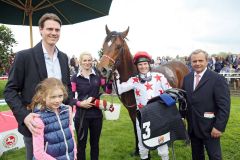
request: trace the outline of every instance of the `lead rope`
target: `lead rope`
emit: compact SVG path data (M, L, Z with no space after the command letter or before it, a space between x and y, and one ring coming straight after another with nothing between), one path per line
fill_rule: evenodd
M113 92L111 92L111 96L109 97L111 97L111 101L109 102L111 102L110 106L113 107Z

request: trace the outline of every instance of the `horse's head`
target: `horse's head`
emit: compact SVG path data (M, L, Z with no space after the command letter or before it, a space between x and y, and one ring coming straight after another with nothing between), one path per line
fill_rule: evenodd
M106 77L108 80L111 76L113 71L119 66L121 62L121 58L124 53L124 48L126 44L125 43L125 39L128 33L129 29L129 27L123 32L110 31L107 26L105 27L107 35L104 41L103 48L103 53L99 63L97 67L103 77Z

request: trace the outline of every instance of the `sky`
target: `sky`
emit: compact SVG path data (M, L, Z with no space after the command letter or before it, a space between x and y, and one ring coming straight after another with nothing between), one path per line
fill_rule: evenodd
M127 43L133 55L138 51L146 51L155 58L158 56L168 56L172 57L181 56L187 56L196 49L202 49L211 54L222 52L230 52L236 54L240 53L240 0L151 0L113 0L110 10L109 15L104 17L72 25L62 26L60 39L57 46L60 50L68 54L69 58L73 55L78 57L81 52L86 51L92 53L94 57L98 58L98 52L101 48L105 37L106 37L105 26L107 23L109 30L121 32L130 27ZM14 52L30 47L29 27L7 25L12 31L18 44L13 48ZM38 27L33 27L33 45L37 44L41 39Z

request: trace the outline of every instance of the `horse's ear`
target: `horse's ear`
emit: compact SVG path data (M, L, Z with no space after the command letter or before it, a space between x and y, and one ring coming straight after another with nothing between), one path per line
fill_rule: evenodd
M125 29L125 31L121 33L122 37L124 38L128 35L129 29L129 25L126 31Z
M106 34L108 35L112 32L108 29L108 27L109 26L105 25Z

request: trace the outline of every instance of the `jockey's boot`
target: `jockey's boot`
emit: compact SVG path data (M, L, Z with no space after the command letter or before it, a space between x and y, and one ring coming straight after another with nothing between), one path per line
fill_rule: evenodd
M161 156L161 159L164 160L169 160L169 156L168 155L166 156Z
M151 155L149 150L148 154L148 158L144 159L140 159L143 160L150 160L151 159Z

